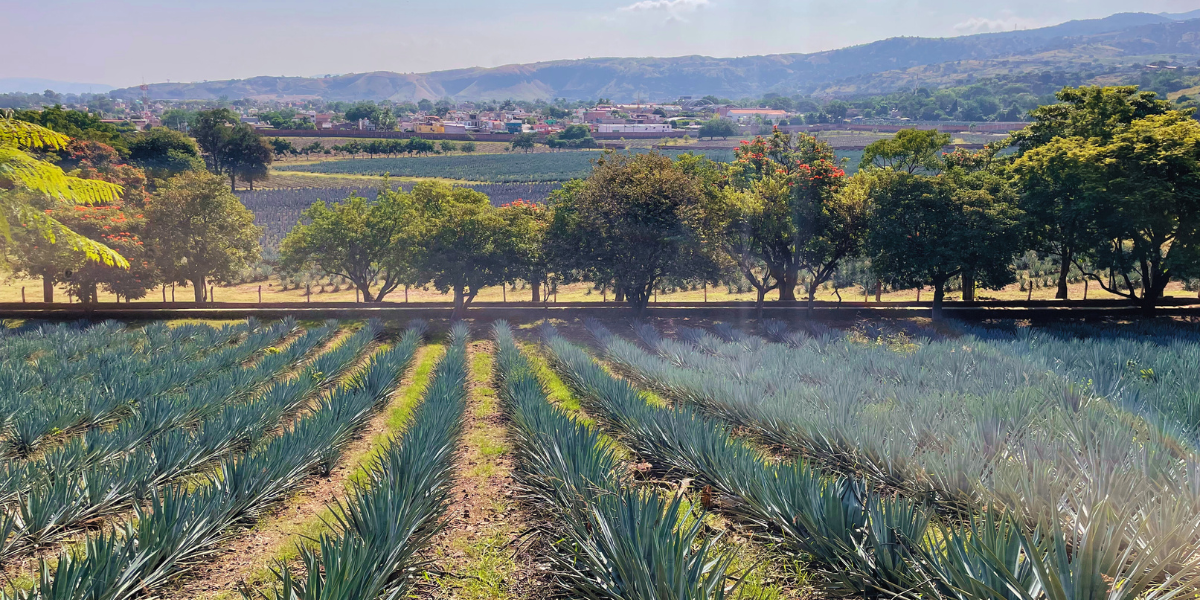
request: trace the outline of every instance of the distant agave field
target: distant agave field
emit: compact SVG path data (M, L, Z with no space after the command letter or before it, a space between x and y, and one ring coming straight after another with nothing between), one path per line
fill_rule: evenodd
M584 151L494 154L333 160L310 164L282 166L276 168L281 171L295 171L328 174L379 175L389 174L400 177L433 177L469 181L498 182L559 182L587 176L595 160L601 156L600 152ZM698 150L712 160L723 162L732 160L732 150ZM674 156L679 152L666 152ZM640 153L646 150L633 150Z
M279 189L269 190L239 191L238 195L245 206L254 213L256 225L265 228L261 242L266 258L273 258L283 237L294 227L301 217L301 212L317 201L338 202L355 193L368 198L373 198L377 188L365 185L356 187ZM547 182L532 183L503 183L462 185L488 195L493 205L498 206L520 200L540 203L545 201L551 193L561 187L561 183ZM393 187L410 192L415 184L410 181Z

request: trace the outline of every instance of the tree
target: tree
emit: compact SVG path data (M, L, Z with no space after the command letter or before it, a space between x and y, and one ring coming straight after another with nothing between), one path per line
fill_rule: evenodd
M700 179L688 173L669 158L656 153L629 155L606 153L595 165L590 176L582 182L567 186L552 195L553 221L547 236L555 272L572 270L591 281L616 283L618 295L623 295L636 311L644 310L657 284L665 278L713 278L716 274L716 263L703 240L703 203L705 196Z
M1200 270L1200 125L1185 112L1173 111L1136 120L1106 143L1099 138L1071 139L1102 188L1088 196L1092 203L1091 214L1096 216L1099 241L1096 250L1096 265L1121 278L1123 285L1118 285L1076 260L1076 266L1088 277L1096 281L1107 291L1139 302L1147 312L1152 312L1171 278L1195 276Z
M597 146L590 129L587 125L577 124L567 126L563 131L550 135L547 140L547 145L552 148L593 148Z
M217 174L224 174L228 172L226 151L228 146L228 141L232 134L232 128L241 122L236 114L226 107L197 113L192 133L198 145L203 152L205 160L209 170Z
M801 134L794 136L776 130L770 138L758 137L735 150L736 159L730 170L730 185L751 194L735 217L733 223L745 238L738 249L765 265L765 274L758 278L743 265L743 272L762 296L767 289L779 288L781 301L794 301L800 270L808 270L812 276L807 290L810 308L817 288L832 276L838 262L856 252L861 244L866 214L865 196L860 193L839 197L839 191L844 185L845 175L831 147L812 136Z
M700 128L699 133L700 138L708 137L712 139L716 137L721 137L726 140L728 137L737 135L737 127L733 122L727 119L715 118L703 123Z
M475 152L477 148L475 142L468 141L463 143L461 147L462 152L470 154Z
M487 196L474 190L437 183L418 183L411 194L421 232L417 238L418 256L416 262L420 282L430 282L441 292L452 291L454 295L454 318L460 318L482 288L510 280L510 261L517 241L508 221L491 204Z
M1057 137L1098 138L1104 141L1111 140L1121 127L1148 116L1165 114L1173 108L1169 101L1157 99L1154 92L1139 91L1137 86L1094 87L1086 86L1075 88L1065 88L1056 94L1059 103L1039 107L1031 111L1032 125L1010 135L1009 144L1017 146L1018 154L1046 144Z
M283 240L280 247L281 267L289 273L315 267L326 275L346 277L359 289L365 302L382 302L386 295L403 283L412 283L411 266L414 245L411 236L414 230L411 220L414 215L410 196L383 187L374 203L353 194L343 202L328 206L323 202L317 202L303 212L303 218L309 224L299 223ZM373 293L372 286L382 279L378 291Z
M955 167L937 177L887 169L867 171L857 176L869 179L869 196L874 208L870 219L866 246L871 259L872 270L897 288L931 285L935 288L932 316L941 319L945 288L951 278L967 274L984 287L997 288L1014 281L1011 262L1020 242L1019 224L1021 215L1003 179L987 171L970 173Z
M291 141L280 137L276 137L269 140L270 147L275 155L280 156L284 156L288 154L294 155L299 153L299 150L293 145Z
M523 149L526 153L532 151L535 147L536 138L537 134L533 132L517 133L512 140L509 148L512 150Z
M444 153L450 153L455 151L459 148L455 142L449 140L445 140L440 142L440 150Z
M198 146L192 138L178 131L164 127L157 127L137 134L128 141L130 163L145 170L151 177L164 179L184 171L203 169L204 165Z
M70 142L66 136L37 125L3 116L0 120L0 234L7 243L13 243L12 233L14 224L51 244L61 244L70 249L82 253L87 260L124 268L128 268L128 261L111 248L77 233L45 211L50 209L45 204L38 206L32 201L39 198L48 203L85 206L118 200L122 190L120 186L105 181L69 176L58 167L36 157L34 153L65 150Z
M888 168L913 174L919 170L934 171L941 169L940 156L944 147L951 142L950 135L931 130L904 129L896 133L893 138L878 140L866 146L860 164L860 170L871 167Z
M268 142L250 127L244 124L239 124L233 128L225 144L225 166L231 182L231 191L236 190L236 180L241 179L247 182L252 191L254 181L265 180L268 176L268 165L273 162L274 153Z
M512 252L507 258L508 283L513 283L517 278L529 282L531 289L531 302L541 302L541 284L546 281L551 271L549 260L546 250L546 236L552 217L550 208L536 203L519 200L499 206L499 213L507 223L508 230L512 233Z
M154 260L167 280L194 285L196 302L207 301L207 284L209 280L227 280L235 276L246 266L259 258L261 229L253 224L254 216L232 193L225 189L219 176L203 172L189 171L173 177L151 197L146 210L146 236L154 251Z
M1022 206L1028 217L1032 246L1059 258L1060 269L1056 297L1067 300L1067 282L1071 266L1076 260L1092 253L1096 215L1093 211L1101 207L1085 198L1095 190L1095 173L1083 158L1077 139L1096 139L1106 143L1137 119L1166 113L1172 107L1168 101L1156 100L1154 92L1139 92L1136 86L1064 88L1056 95L1060 103L1034 109L1031 113L1034 122L1024 129L1011 135L1008 143L1017 146L1017 158L1012 161L1011 170L1022 198Z

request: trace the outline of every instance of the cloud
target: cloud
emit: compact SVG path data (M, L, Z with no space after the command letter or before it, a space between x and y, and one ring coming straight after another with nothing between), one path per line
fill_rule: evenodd
M619 8L617 12L644 13L667 13L667 22L681 22L685 21L682 15L693 12L710 4L710 0L641 0L633 4Z
M966 34L1009 31L1039 26L1035 22L1025 19L1014 17L991 19L980 17L973 17L952 26L954 30L961 34Z

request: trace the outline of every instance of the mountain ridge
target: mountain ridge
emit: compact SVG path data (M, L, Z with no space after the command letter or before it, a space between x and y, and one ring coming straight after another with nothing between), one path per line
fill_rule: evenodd
M670 57L613 57L554 60L486 68L474 67L424 73L367 72L319 78L258 76L250 79L149 85L149 95L156 99L215 99L219 97L267 99L321 98L327 100L374 100L413 101L448 97L458 100L586 98L607 97L623 101L638 97L655 100L673 99L682 95L740 97L768 93L817 93L839 82L928 66L1027 56L1097 44L1114 47L1122 58L1168 52L1200 56L1200 19L1181 20L1175 16L1144 13L1119 13L1100 19L1071 21L1043 28L939 38L897 37L828 51L719 58L697 55ZM133 99L142 95L138 87L113 91L114 96Z

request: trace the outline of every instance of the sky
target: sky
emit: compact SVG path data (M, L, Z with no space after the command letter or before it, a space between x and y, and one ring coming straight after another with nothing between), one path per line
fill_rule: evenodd
M940 37L1045 26L1076 19L1098 18L1119 12L1184 12L1200 8L1200 0L1007 0L1003 2L975 2L959 0L539 0L445 0L440 2L401 0L0 0L8 56L0 64L0 78L36 78L126 86L158 82L233 79L264 75L308 76L376 71L417 72L551 60L609 56L675 56L693 54L724 57L828 50L898 36Z

